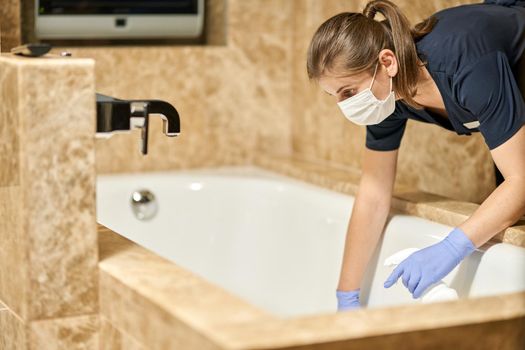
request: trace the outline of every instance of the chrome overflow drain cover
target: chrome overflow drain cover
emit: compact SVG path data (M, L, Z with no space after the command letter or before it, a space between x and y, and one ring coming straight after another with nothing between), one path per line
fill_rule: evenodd
M156 214L158 210L158 204L154 194L150 191L145 189L140 189L132 193L130 201L132 211L137 219L142 220L149 220L153 218Z

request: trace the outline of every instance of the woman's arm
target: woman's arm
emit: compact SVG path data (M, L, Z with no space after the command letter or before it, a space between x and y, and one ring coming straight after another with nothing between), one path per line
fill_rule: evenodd
M354 204L347 231L339 283L337 289L343 291L354 290L360 287L361 281L364 273L382 232L390 210L391 197L395 178L398 150L390 151L376 151L365 148L362 165L362 174L357 195Z
M476 246L479 247L495 235L509 227L522 217L525 213L525 126L522 126L520 130L504 143L491 151L494 161L504 177L505 181L493 191L473 214L472 216L459 226Z
M499 232L505 229L517 221L525 212L525 125L505 143L492 150L493 159L505 178L504 182L488 197L469 219L459 226L453 229L446 238L437 243L415 252L400 263L386 280L384 286L389 289L401 276L404 285L412 294L414 298L419 298L429 286L445 277L468 255Z

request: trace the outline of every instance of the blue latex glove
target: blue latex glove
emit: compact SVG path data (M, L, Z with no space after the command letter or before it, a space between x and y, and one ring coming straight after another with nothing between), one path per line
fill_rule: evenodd
M359 299L360 288L355 290L345 291L336 290L336 294L338 303L337 308L338 311L344 311L348 310L357 309L361 307Z
M429 286L441 280L453 270L461 261L475 250L475 246L472 242L460 228L456 227L442 241L415 252L402 261L392 272L385 282L384 287L389 288L402 276L403 283L412 294L414 299L419 298Z

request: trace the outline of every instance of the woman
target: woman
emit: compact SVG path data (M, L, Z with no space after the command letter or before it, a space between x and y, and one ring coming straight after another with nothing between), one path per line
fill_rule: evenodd
M339 283L336 292L339 311L360 307L359 294L362 277L386 222L395 178L398 150L408 118L435 124L461 135L470 135L473 131L481 133L504 180L466 221L456 227L440 242L415 252L395 268L383 285L387 289L400 278L415 299L420 297L427 287L443 278L466 257L496 234L516 222L525 212L525 102L517 82L519 66L525 66L525 1L497 0L445 9L435 14L411 29L408 21L395 4L387 0L368 2L362 13L341 13L324 22L314 35L308 51L307 68L309 77L316 80L324 91L335 97L345 117L356 124L366 125L366 145L362 167L362 176L348 228ZM386 18L382 22L374 21L377 11Z

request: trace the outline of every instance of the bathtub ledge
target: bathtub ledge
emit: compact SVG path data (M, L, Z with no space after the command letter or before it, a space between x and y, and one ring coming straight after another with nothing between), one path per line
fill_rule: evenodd
M416 349L426 344L454 345L457 349L468 348L487 349L498 348L513 349L525 343L525 292L425 305L410 305L288 318L281 318L268 313L231 294L222 288L207 281L104 227L98 225L100 259L99 263L100 293L100 313L116 330L153 349L282 349L286 348L301 349L362 349L393 348ZM505 339L505 347L500 346L501 339Z

